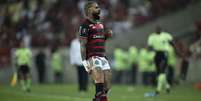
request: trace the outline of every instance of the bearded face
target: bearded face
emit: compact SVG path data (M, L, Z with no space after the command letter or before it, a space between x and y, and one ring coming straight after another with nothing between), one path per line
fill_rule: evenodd
M97 3L94 3L90 9L90 12L94 20L99 20L100 18L100 12L101 12L100 8Z

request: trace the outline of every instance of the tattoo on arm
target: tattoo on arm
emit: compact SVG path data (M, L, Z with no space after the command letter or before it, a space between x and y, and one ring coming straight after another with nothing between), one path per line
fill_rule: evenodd
M81 53L82 60L85 60L86 58L86 47L87 39L80 39L80 43Z

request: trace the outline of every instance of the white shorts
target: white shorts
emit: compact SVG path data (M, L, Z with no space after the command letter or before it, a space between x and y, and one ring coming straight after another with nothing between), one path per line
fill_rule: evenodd
M110 66L108 61L105 57L101 57L95 56L93 57L92 58L92 68L100 67L102 70L106 70L110 69Z
M94 57L92 57L87 60L90 66L88 67L90 68L86 68L88 66L85 66L85 69L87 71L91 70L95 68L101 68L101 70L106 70L110 69L110 66L108 60L104 57L92 56Z

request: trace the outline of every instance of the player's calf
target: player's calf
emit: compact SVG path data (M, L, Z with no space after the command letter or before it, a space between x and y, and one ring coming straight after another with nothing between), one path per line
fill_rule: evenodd
M93 101L107 101L106 92L105 94L104 87L104 83L96 83L96 91L95 98L93 98Z

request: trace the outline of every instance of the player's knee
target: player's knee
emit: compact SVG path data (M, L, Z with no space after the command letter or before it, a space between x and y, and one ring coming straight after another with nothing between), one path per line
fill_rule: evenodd
M104 79L102 75L98 74L95 74L93 78L96 84L97 83L104 83Z
M102 70L99 68L95 68L93 69L94 73L93 71L93 77L92 77L95 81L95 83L104 83L104 76Z
M104 82L103 78L100 77L95 79L95 83L104 83Z

